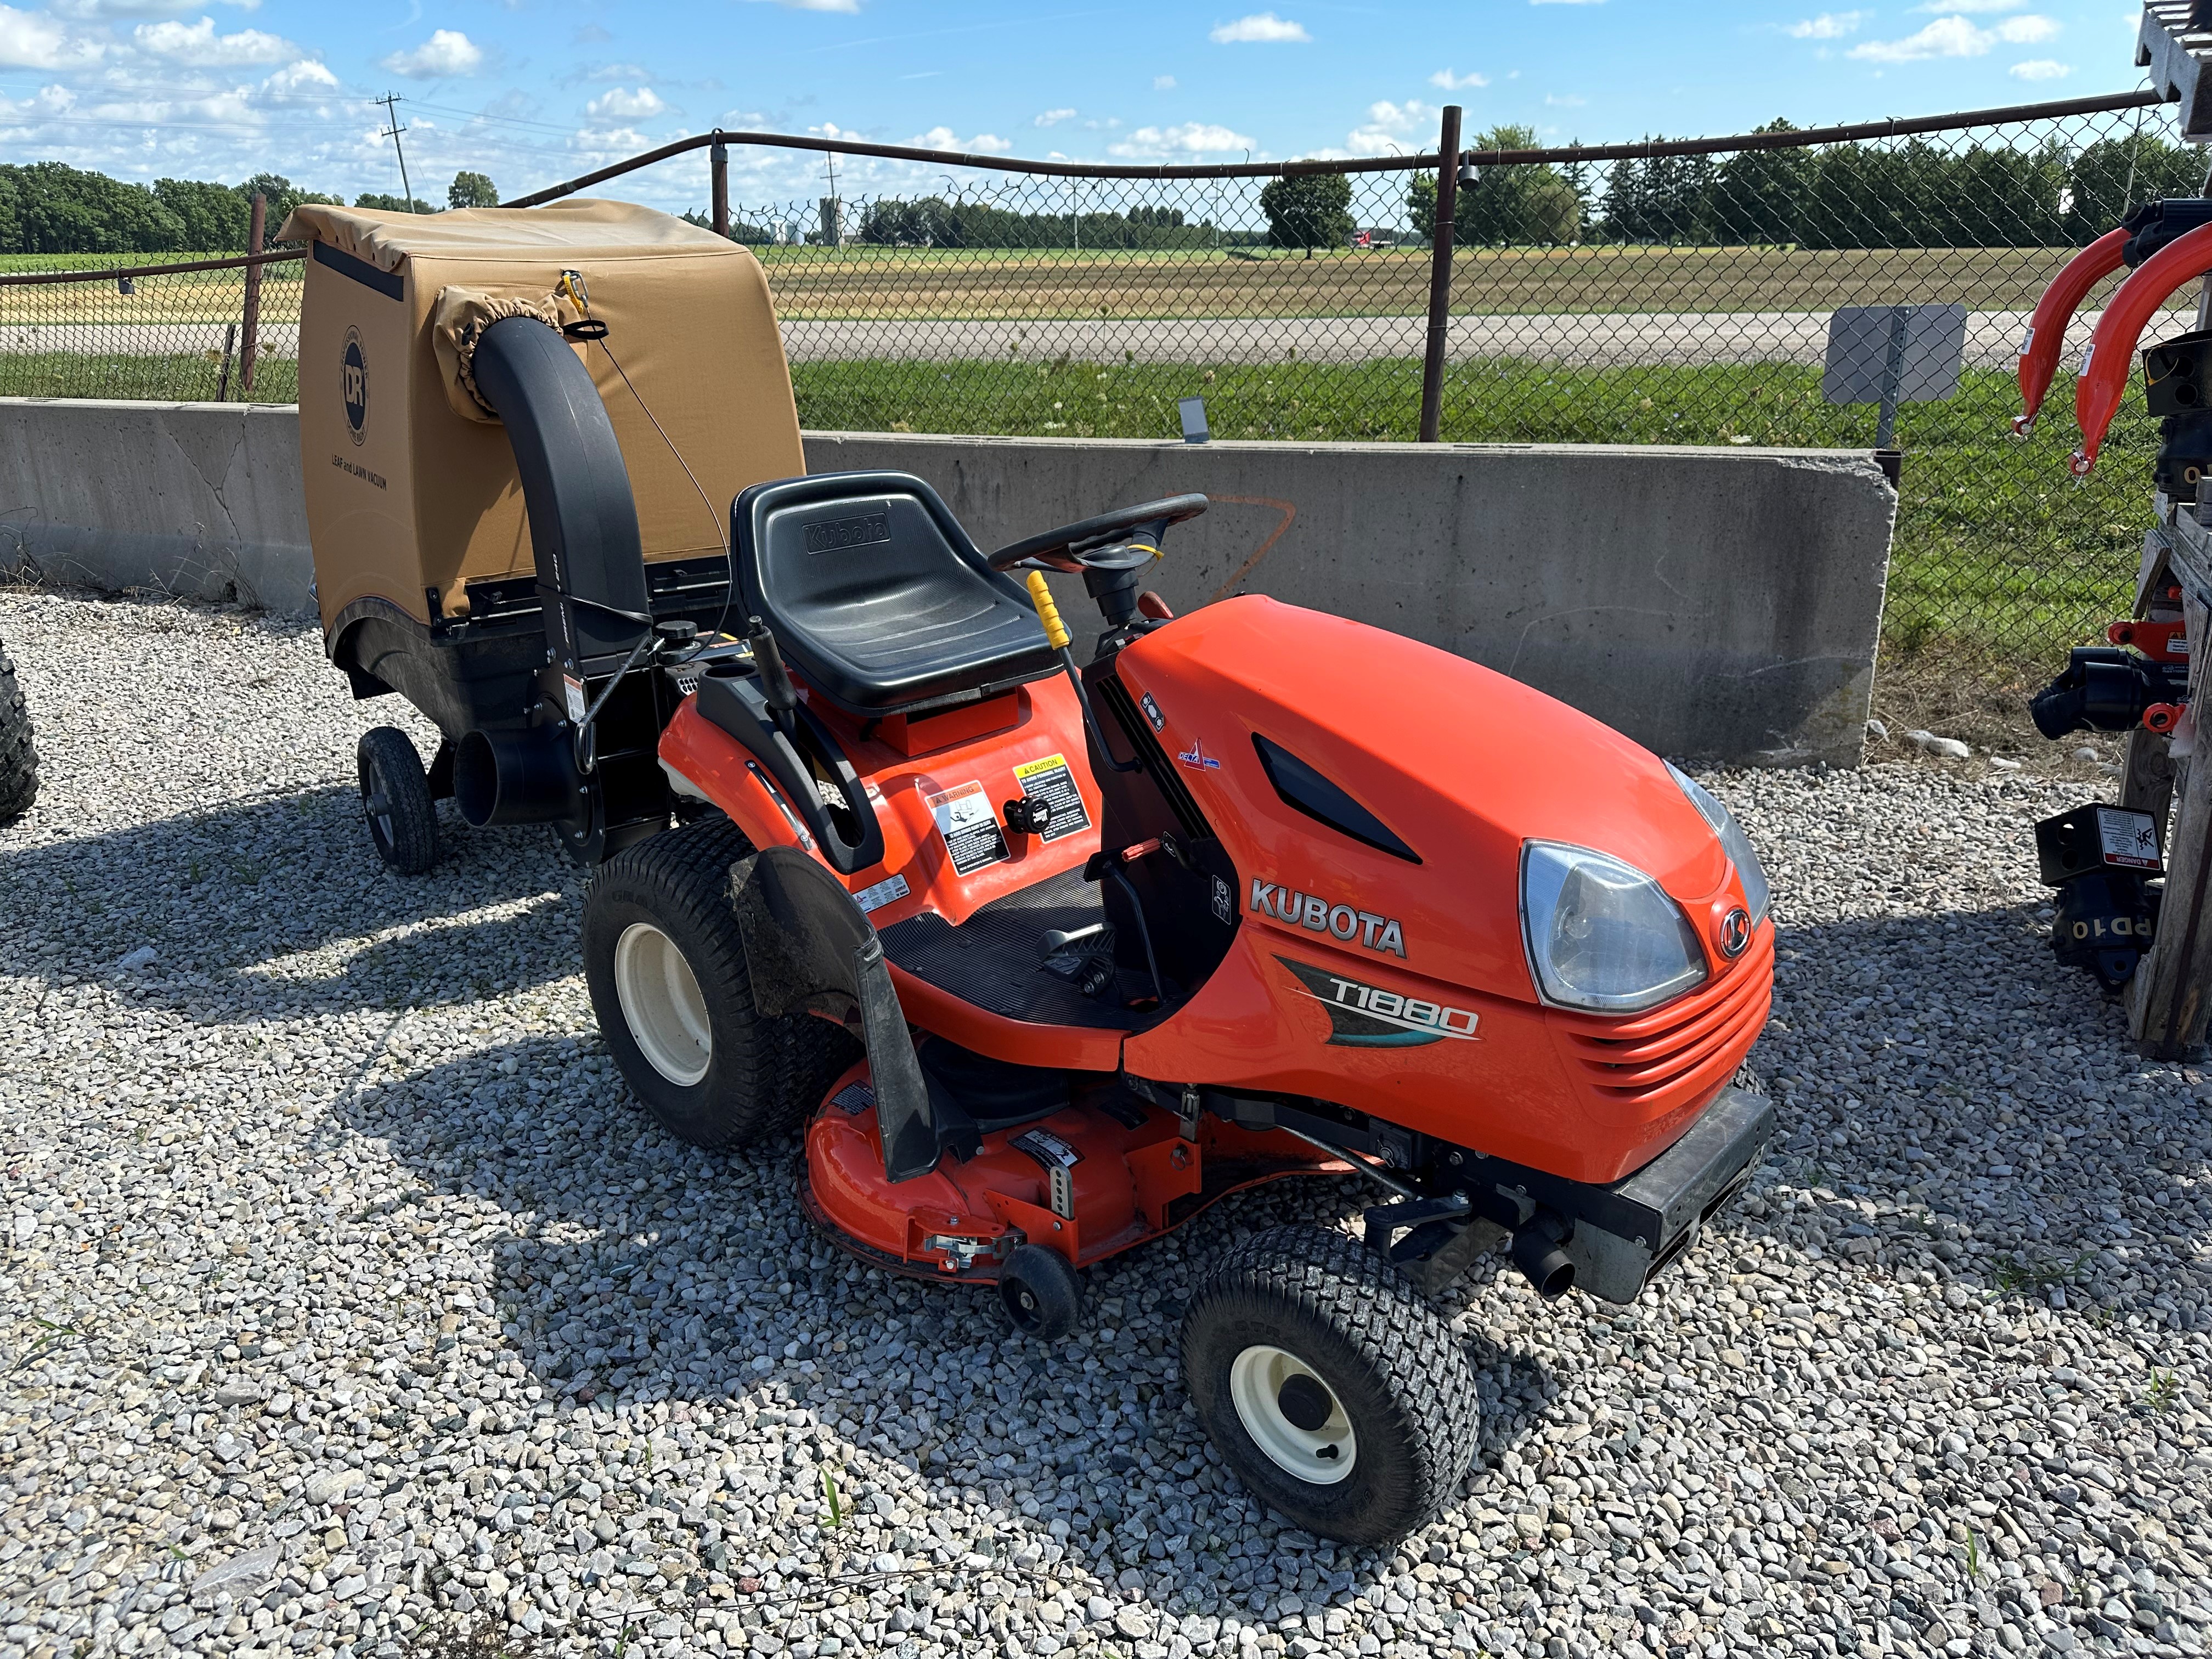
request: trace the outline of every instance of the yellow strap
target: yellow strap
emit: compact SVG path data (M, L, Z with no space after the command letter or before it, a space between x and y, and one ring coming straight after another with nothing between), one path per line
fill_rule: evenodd
M1070 641L1070 635L1062 621L1042 572L1033 569L1027 575L1027 586L1034 605L1043 624L1050 644L1056 650L1067 648Z

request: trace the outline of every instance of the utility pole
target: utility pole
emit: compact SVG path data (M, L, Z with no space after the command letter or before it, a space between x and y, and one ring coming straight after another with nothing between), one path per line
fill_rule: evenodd
M408 203L408 212L414 212L414 202L404 162L404 148L400 143L400 135L406 130L397 123L396 104L403 100L388 92L383 98L372 101L385 106L387 112L388 129L380 136L392 137L403 179L403 198Z
M844 242L842 208L838 198L835 168L836 155L834 151L826 153L829 194L827 206L827 216L823 228L825 242L842 249Z

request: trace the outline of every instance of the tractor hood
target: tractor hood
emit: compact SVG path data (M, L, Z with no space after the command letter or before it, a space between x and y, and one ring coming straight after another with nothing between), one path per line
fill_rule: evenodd
M1243 914L1313 945L1496 996L1537 1001L1521 933L1521 862L1527 842L1555 842L1604 853L1655 878L1686 914L1717 976L1730 963L1718 943L1723 918L1743 902L1741 884L1715 832L1656 755L1567 705L1469 660L1372 627L1252 595L1206 606L1149 635L1121 652L1117 672L1239 872Z

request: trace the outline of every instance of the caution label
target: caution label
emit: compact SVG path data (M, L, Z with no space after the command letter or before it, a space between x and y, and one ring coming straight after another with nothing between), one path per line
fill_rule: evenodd
M1089 828L1090 823L1085 807L1064 755L1056 754L1014 767L1014 775L1024 797L1047 806L1048 817L1040 838L1048 842Z
M956 872L963 877L988 866L1009 859L1010 852L994 810L979 780L924 797Z

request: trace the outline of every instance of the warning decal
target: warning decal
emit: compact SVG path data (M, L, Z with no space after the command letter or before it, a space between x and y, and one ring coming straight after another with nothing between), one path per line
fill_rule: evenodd
M1048 842L1087 829L1090 823L1085 805L1064 755L1056 754L1015 766L1012 772L1024 797L1046 805L1048 816L1040 839Z
M2095 809L2102 854L2106 864L2156 872L2160 869L2157 831L2152 814L2130 810L2100 806Z
M982 784L978 780L924 798L957 873L963 876L1011 857L1002 830Z

